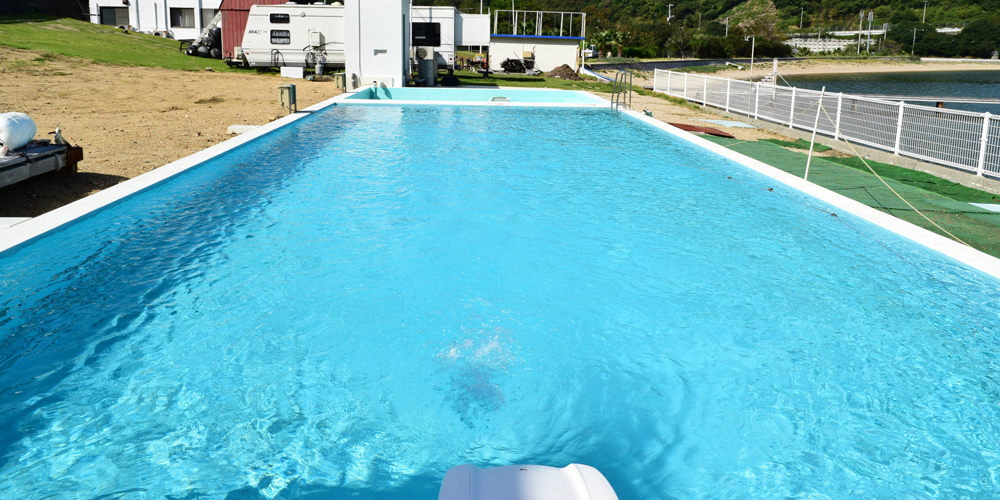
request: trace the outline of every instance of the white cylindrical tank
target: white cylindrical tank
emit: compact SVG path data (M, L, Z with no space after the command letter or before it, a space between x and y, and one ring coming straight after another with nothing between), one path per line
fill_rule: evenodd
M31 118L27 114L16 112L10 112L6 113L0 113L0 147L6 146L10 151L21 147L29 143L34 137L37 131L37 127Z

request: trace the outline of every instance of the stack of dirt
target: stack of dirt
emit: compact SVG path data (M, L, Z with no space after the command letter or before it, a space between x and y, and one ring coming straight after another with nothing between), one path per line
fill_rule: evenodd
M550 77L565 79L568 80L579 80L581 79L577 74L571 67L566 64L556 68L545 76Z

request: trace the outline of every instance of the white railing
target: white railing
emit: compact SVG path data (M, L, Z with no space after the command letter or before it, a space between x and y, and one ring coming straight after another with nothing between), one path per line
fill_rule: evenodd
M978 113L916 105L840 93L826 93L821 110L816 105L821 92L771 84L660 70L656 70L653 87L655 91L754 118L768 121L811 132L818 113L817 133L901 155L956 168L983 176L1000 177L1000 119L988 113Z

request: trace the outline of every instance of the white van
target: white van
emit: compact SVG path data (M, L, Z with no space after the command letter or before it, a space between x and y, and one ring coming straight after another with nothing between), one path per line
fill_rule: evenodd
M319 61L324 61L324 67L343 68L345 63L344 46L344 7L340 5L309 5L286 4L282 5L255 5L251 6L241 46L236 48L237 55L241 54L251 67L312 67Z

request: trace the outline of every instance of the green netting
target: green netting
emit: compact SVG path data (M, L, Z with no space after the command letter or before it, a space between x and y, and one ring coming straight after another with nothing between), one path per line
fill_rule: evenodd
M951 233L975 248L1000 258L1000 213L979 208L969 203L1000 203L1000 196L970 188L921 172L885 164L868 161L874 170L897 192L918 210ZM927 221L894 194L856 158L814 157L810 166L809 181L946 237L945 233ZM803 177L807 156L803 153L793 152L770 142L762 141L743 142L728 138L705 137L712 141L799 177Z

